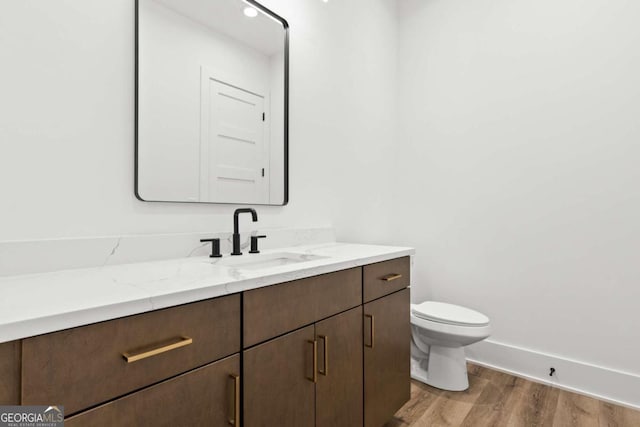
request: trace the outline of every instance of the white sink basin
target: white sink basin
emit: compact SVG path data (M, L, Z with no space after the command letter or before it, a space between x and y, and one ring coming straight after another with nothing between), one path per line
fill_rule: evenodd
M328 257L318 255L282 252L277 253L255 254L246 253L241 256L231 256L220 259L216 264L248 270L258 270L294 264L298 264L323 259Z

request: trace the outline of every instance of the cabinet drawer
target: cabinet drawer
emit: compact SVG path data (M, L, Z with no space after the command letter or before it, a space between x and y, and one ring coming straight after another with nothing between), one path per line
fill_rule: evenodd
M410 257L404 257L365 266L363 272L363 295L364 303L395 292L409 286L410 282Z
M239 355L236 355L203 367L125 397L72 417L65 420L65 427L101 427L124 426L154 427L163 426L204 426L219 427L228 426L235 416L234 412L239 406L239 393L236 394L234 376L239 374Z
M23 363L22 404L54 404L65 405L65 414L71 414L219 359L240 351L240 297L238 294L151 312L35 337L23 340ZM124 353L132 357L129 361L125 360Z
M20 404L20 341L13 341L0 344L0 405L16 405Z
M361 268L355 268L252 290L244 293L243 302L243 321L244 348L248 347L354 307L362 304L362 273Z

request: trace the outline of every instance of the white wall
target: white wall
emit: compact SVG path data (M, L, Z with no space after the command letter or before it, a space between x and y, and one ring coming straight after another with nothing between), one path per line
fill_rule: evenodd
M489 314L494 326L493 341L639 375L640 275L640 166L640 82L639 27L640 3L621 0L506 0L484 1L458 0L399 0L399 111L402 136L396 159L403 172L397 178L395 241L417 247L413 300L431 298L464 304ZM538 366L538 375L547 376L549 366Z
M133 195L134 75L134 5L132 0L25 0L0 2L0 213L0 241L82 236L203 231L229 231L235 206L189 205L139 202ZM291 26L290 203L287 207L259 207L260 227L336 225L341 239L376 238L386 215L379 209L381 197L364 190L370 183L383 191L389 179L378 163L388 155L395 117L393 107L395 75L395 8L388 0L358 0L325 3L313 0L270 0L263 3L288 19ZM357 14L366 7L368 14ZM358 27L351 25L357 16Z

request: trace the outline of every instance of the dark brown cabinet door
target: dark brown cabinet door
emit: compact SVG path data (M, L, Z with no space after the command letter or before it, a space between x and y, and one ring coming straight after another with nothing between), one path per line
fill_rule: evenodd
M405 289L373 301L364 305L364 419L366 427L379 427L385 424L410 398L410 313L409 289Z
M243 353L244 427L264 426L269 427L313 427L315 422L315 385L313 381L314 375L314 326L311 325L244 351Z
M240 364L239 355L235 355L213 363L106 404L84 412L65 420L65 427L101 427L124 426L155 427L194 426L221 427L230 425L230 420L236 421L235 411L239 409L239 389L236 393L236 382L234 378L239 372Z
M317 365L318 375L316 389L316 427L351 427L363 425L363 400L362 377L363 373L362 334L362 306L316 323L316 333L318 361Z
M20 364L21 352L20 354L21 345L20 341L13 341L0 344L0 405L16 405L20 404Z

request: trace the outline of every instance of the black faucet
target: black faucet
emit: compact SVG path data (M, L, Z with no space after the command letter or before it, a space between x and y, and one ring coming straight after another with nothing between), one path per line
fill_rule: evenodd
M233 250L231 255L242 255L242 252L240 250L240 242L239 223L238 218L240 213L251 213L253 222L257 222L258 220L257 212L251 208L240 208L235 210L234 215L234 222L233 245Z

